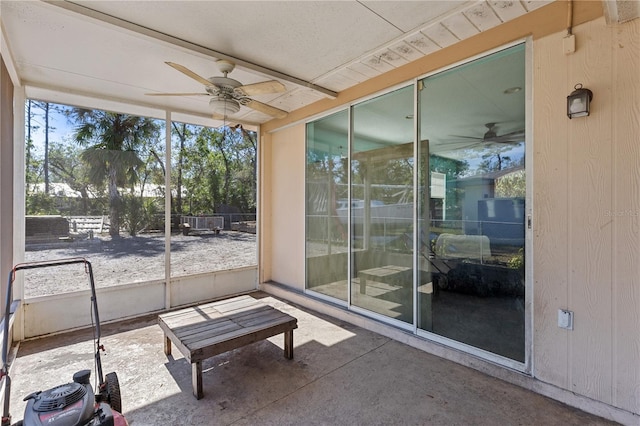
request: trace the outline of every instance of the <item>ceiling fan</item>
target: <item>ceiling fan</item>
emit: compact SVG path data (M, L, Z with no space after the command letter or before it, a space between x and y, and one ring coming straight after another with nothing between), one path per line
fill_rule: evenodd
M238 112L242 105L276 118L284 118L289 114L285 111L250 98L249 96L284 92L286 90L283 84L275 80L266 81L253 84L243 85L238 81L226 76L235 68L235 64L230 61L221 59L216 61L219 71L224 75L207 78L202 77L184 66L173 62L164 62L168 65L204 85L205 93L146 93L150 96L208 96L212 99L208 102L214 111L214 118L222 119Z
M480 141L483 143L514 143L523 141L524 135L524 129L516 131L501 135L497 134L498 123L494 122L485 123L485 127L488 129L481 138L477 137L454 135L454 137L468 139L472 139Z

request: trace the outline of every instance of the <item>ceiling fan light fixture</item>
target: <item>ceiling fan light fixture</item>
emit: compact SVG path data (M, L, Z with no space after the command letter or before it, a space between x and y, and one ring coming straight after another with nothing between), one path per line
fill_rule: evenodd
M240 103L233 99L226 99L212 98L209 103L215 113L225 116L229 116L239 112L240 108Z

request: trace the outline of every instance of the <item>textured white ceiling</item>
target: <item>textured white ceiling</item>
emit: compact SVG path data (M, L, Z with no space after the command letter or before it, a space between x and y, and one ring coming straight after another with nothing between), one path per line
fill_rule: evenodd
M145 92L201 92L203 86L163 63L169 61L180 63L204 77L219 75L214 60L223 57L237 58L238 66L229 76L247 84L276 78L286 85L287 92L279 94L254 96L258 100L289 112L326 97L326 92L307 87L314 85L337 92L488 29L549 3L545 1L220 1L87 1L72 2L10 1L3 0L0 4L4 43L15 65L16 73L30 96L58 102L81 104L97 98L104 104L116 109L135 108L160 116L166 108L176 111L192 121L205 121L213 126L221 123L209 120L210 112L207 97L148 97ZM269 116L244 107L233 118L250 123L260 123L270 120Z

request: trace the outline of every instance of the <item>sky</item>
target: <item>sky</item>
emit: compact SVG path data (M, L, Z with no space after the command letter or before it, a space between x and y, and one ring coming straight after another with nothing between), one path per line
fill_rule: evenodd
M67 119L63 114L50 108L49 117L49 143L60 143L69 140L72 136L73 130L73 126L68 123ZM31 137L34 143L34 154L42 156L44 152L45 130L45 123L44 110L32 104L32 126L38 126L38 129L32 129L31 133ZM25 127L25 138L28 133ZM25 115L26 113L26 105L25 107Z

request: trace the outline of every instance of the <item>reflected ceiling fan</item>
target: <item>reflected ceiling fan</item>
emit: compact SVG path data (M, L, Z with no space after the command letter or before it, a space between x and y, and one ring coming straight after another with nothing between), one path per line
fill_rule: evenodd
M453 136L457 138L471 139L479 141L483 143L513 143L522 142L525 136L524 129L516 131L501 135L498 135L497 132L498 127L496 122L490 122L485 124L485 127L488 129L481 138L477 137L454 135Z
M223 76L204 78L182 65L171 62L164 62L168 65L204 85L205 93L146 93L150 96L207 96L211 98L209 102L214 112L214 118L223 119L238 112L241 105L246 106L260 112L276 118L283 118L287 116L287 112L250 98L249 96L277 93L281 93L286 90L283 84L275 80L266 81L253 84L243 85L238 81L226 76L236 67L233 62L221 59L215 62Z

